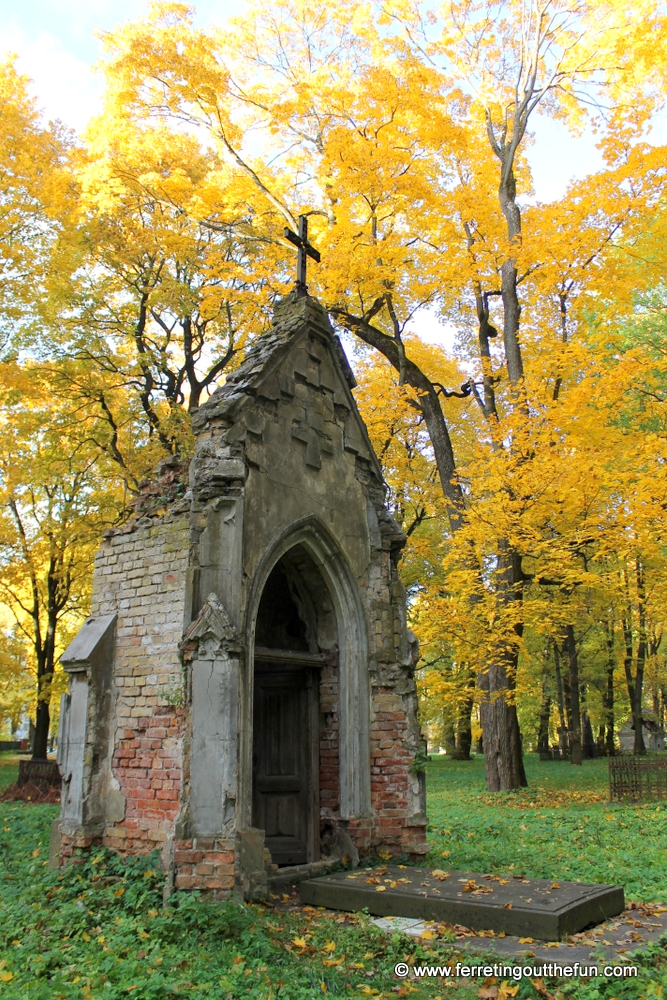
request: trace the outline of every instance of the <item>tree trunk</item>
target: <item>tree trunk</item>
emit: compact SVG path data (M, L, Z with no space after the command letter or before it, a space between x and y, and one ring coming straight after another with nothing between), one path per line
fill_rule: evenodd
M455 757L456 751L456 742L454 726L452 721L448 719L443 728L443 738L444 748L448 757Z
M560 663L560 655L558 644L554 641L553 646L555 665L559 719L559 724L558 733L560 750L563 752L567 750L569 745L568 736L569 727L567 721L565 707L564 689Z
M457 728L455 757L459 760L471 760L472 736L472 714L474 702L474 678L471 678L472 684L467 685L465 698L459 703L459 708L457 720Z
M537 748L540 753L548 753L549 749L549 737L551 706L551 698L546 692L546 678L543 678L542 691L542 701L540 711Z
M32 760L37 761L47 760L48 738L50 726L50 710L49 703L45 700L40 700L37 705Z
M579 674L578 656L573 625L567 624L565 632L565 649L569 663L570 711L570 728L569 733L571 764L576 765L582 765L582 739L580 705Z
M614 639L614 625L613 620L608 623L607 638L607 647L606 688L603 699L603 706L605 714L606 735L605 740L605 747L607 756L613 756L615 751L614 734L615 721L614 712L614 676L615 662Z
M520 731L514 702L508 703L506 697L499 695L493 700L483 700L480 705L480 711L483 739L487 786L488 791L510 790L528 786L523 763ZM493 666L485 677L488 678L490 689L495 692L507 690L507 677L503 667Z
M643 686L647 644L644 579L641 558L637 555L636 566L638 621L639 626L635 676L634 681L633 717L634 733L634 753L638 755L646 755L646 750L643 737Z
M489 791L507 790L528 786L523 761L522 744L514 696L518 658L518 643L501 636L489 668L480 675L479 682L482 693L480 716L484 739L487 786ZM514 604L523 600L523 579L520 556L507 544L501 543L496 582L497 600L501 608L510 608ZM515 615L515 633L517 640L522 637L521 615Z

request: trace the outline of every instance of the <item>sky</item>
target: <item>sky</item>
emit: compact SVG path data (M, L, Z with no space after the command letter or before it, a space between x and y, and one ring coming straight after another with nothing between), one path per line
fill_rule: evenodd
M8 52L18 55L20 70L32 78L39 102L48 118L58 118L79 132L99 107L103 78L93 67L102 55L98 32L111 30L125 21L139 18L149 5L143 0L0 0L0 59ZM539 201L551 201L562 197L570 180L582 178L602 168L603 162L591 132L575 137L563 125L544 116L533 118L534 142L527 153L533 175L535 198ZM195 0L197 24L203 26L211 22L219 24L242 9L242 0ZM442 327L435 316L421 316L420 336L448 347L453 332ZM662 129L664 136L657 134L652 139L667 143L667 119Z
M92 69L102 54L97 33L142 15L148 4L134 0L0 0L0 56L12 51L18 55L20 69L33 79L40 103L48 118L58 118L79 132L99 106L102 84L101 76ZM592 135L586 134L578 138L571 136L565 127L539 115L535 122L536 140L528 155L534 177L536 199L544 201L560 198L571 179L582 177L602 167L602 161ZM212 22L220 24L241 8L238 0L198 0L196 22L202 26Z

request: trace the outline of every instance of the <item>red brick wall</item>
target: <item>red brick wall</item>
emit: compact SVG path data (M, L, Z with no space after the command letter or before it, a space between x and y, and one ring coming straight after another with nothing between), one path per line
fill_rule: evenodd
M393 854L422 855L426 844L425 828L405 825L410 811L408 797L408 783L416 779L410 770L415 754L405 745L408 727L403 698L392 688L378 688L373 689L372 707L374 711L371 722L371 800L374 819L372 839L367 848L383 847Z
M210 893L216 898L228 898L234 886L235 852L235 841L203 838L195 838L186 840L176 840L174 846L175 888L183 890L204 890Z
M338 818L340 805L339 800L339 729L338 706L338 670L336 666L326 665L320 672L320 717L321 721L320 738L320 815L323 827L329 818Z
M141 853L163 847L167 833L172 830L179 810L181 790L181 765L179 748L184 726L184 711L170 706L156 707L153 716L136 719L135 728L122 730L122 737L117 739L112 765L113 773L126 800L126 815L122 822L108 828L103 844L125 853Z

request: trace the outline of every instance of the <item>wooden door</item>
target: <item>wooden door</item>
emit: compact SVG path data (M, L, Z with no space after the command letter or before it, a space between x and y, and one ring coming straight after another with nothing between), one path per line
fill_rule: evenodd
M301 666L295 667L279 663L257 662L255 668L253 735L253 826L265 830L265 844L271 853L273 862L281 866L302 864L315 859L319 805L319 751L317 729L317 694L316 671Z

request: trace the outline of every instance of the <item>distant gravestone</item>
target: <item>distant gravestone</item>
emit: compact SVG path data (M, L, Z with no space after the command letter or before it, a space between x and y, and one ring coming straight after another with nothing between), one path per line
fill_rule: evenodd
M642 721L642 733L646 751L658 752L665 750L665 732L663 728L656 720L645 716ZM633 721L631 717L622 727L619 732L619 745L622 753L634 753L635 730Z

